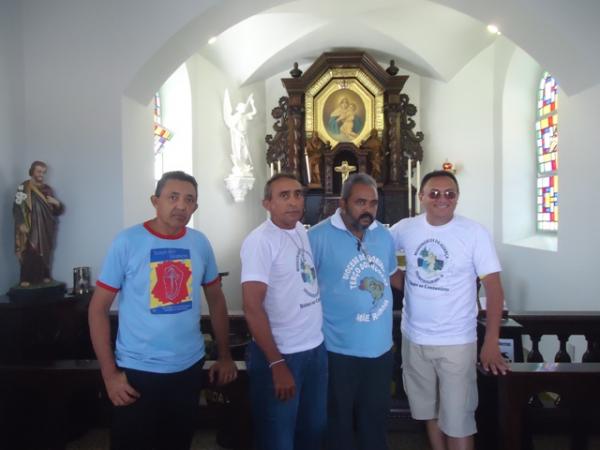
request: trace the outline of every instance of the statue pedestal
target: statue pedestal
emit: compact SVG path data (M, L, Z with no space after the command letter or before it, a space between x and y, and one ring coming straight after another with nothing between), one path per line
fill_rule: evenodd
M7 294L7 295L12 302L21 301L33 300L45 298L59 298L63 297L66 291L66 284L61 282L51 281L51 282L42 284L32 285L27 287L15 286L11 287Z
M233 197L235 202L243 202L247 193L251 190L255 182L255 178L251 175L242 175L230 174L225 180L226 186L229 191Z

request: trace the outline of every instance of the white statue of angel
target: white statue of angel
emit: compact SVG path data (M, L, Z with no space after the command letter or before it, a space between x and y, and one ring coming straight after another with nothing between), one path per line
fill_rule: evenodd
M238 103L234 112L232 109L229 91L225 89L223 109L225 123L230 131L232 153L231 157L233 165L233 173L237 175L250 175L253 167L248 146L247 131L247 122L253 118L257 112L254 103L252 92L245 103Z

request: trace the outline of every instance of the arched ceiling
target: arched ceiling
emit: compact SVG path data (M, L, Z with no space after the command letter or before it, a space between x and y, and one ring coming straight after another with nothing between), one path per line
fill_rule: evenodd
M398 65L420 75L446 81L450 79L477 54L494 41L495 37L487 32L484 24L453 9L425 0L372 0L368 2L356 2L345 0L331 0L325 1L303 0L280 5L241 21L220 34L216 43L202 47L200 53L229 74L236 81L241 84L264 79L291 67L292 61L311 62L323 52L339 49L367 50L380 60L394 59Z
M595 57L600 51L600 27L596 26L600 15L600 0L577 0L571 3L560 0L371 0L225 0L214 3L182 29L171 28L172 37L139 69L126 90L125 94L145 105L153 93L176 68L194 53L199 52L225 71L240 84L262 80L289 68L292 61L310 63L323 52L342 48L368 51L381 61L395 59L398 65L417 74L440 80L449 80L480 52L498 38L486 32L486 24L495 22L506 37L520 47L554 75L567 95L576 94L600 82L600 58ZM212 46L207 45L208 37L218 35L218 42ZM163 27L170 28L169 18L165 17Z

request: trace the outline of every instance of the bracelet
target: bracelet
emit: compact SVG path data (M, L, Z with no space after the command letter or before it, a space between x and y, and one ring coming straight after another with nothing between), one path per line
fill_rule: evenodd
M285 362L285 359L282 358L282 359L277 360L270 363L269 363L268 367L271 368L276 365L280 363Z

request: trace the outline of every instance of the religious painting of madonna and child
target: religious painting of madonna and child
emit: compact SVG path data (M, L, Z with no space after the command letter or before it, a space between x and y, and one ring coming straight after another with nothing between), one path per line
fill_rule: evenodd
M341 142L350 142L357 138L361 133L365 125L365 119L366 113L364 103L357 93L348 89L340 89L331 94L326 101L323 110L323 125L330 136L335 140Z

